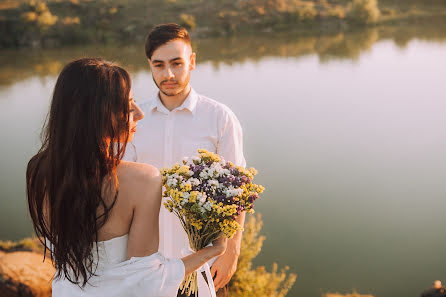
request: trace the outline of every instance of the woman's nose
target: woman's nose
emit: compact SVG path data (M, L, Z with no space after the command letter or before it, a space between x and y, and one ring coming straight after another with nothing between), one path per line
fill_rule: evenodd
M133 121L138 121L144 118L144 113L136 103L135 103L133 119L135 120Z

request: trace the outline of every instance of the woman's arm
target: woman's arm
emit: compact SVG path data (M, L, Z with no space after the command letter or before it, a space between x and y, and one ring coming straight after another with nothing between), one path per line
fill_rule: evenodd
M213 246L209 246L202 249L195 253L185 257L181 258L184 264L185 268L185 275L189 274L196 270L211 259L224 253L226 249L227 243L226 238L222 237L217 240L213 242Z
M131 182L126 192L130 194L128 196L133 202L133 214L129 232L129 237L127 251L127 259L134 257L141 257L150 255L158 251L159 239L159 214L161 202L162 178L157 168L146 164L138 164L134 169L129 179Z

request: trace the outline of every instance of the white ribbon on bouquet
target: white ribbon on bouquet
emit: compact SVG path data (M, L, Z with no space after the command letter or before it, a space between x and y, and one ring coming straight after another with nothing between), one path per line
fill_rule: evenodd
M202 273L200 272L205 272L207 278L207 282L206 282L208 286L210 291L211 297L216 297L216 292L212 276L210 270L209 262L211 262L211 266L215 259L216 258L214 258L207 262L197 269L196 271ZM182 256L184 257L192 254L196 252L189 247L187 248L183 248L181 251ZM212 246L211 242L208 246ZM197 277L198 279L198 274Z

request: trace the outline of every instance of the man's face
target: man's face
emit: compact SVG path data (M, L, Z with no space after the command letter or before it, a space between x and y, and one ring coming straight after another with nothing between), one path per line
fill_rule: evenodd
M153 79L160 91L167 96L174 96L180 94L186 88L189 83L190 77L190 71L195 68L195 53L193 53L190 45L181 40L173 40L161 46L155 50L149 62L152 72Z

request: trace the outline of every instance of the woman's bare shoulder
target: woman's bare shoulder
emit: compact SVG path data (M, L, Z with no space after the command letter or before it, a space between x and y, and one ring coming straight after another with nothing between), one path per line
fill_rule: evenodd
M149 164L132 162L122 161L118 167L118 177L122 178L129 181L141 182L141 181L145 182L155 180L155 181L161 178L160 171L154 166Z
M154 196L158 196L162 185L162 178L159 170L155 167L149 164L122 161L117 169L118 178L120 190L124 191L127 197L138 199L135 202L139 201L145 197L150 200Z

